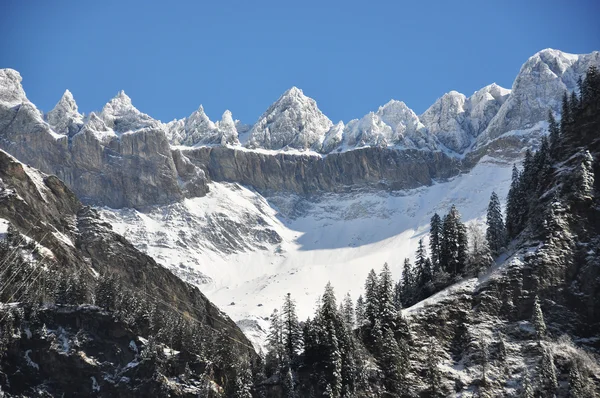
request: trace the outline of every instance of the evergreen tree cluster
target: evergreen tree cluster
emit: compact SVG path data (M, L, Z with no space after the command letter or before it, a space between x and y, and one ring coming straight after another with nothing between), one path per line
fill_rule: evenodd
M507 244L507 234L503 219L499 197L493 191L489 203L486 223L488 228L484 234L477 225L472 225L468 228L462 221L457 208L453 205L448 214L442 218L436 213L431 217L429 240L430 257L428 256L426 247L422 239L419 241L414 266L408 258L404 260L401 280L396 283L394 290L395 303L397 308L408 307L428 297L460 279L467 276L475 276L489 268L493 262L493 258L498 255Z
M540 147L535 154L527 149L521 171L514 165L510 189L507 197L506 226L508 236L511 240L518 235L529 225L538 225L544 222L543 214L535 211L540 203L540 198L550 195L555 196L561 193L580 201L590 200L595 185L594 161L589 151L579 151L592 143L600 126L597 116L600 109L600 71L592 66L588 70L584 79L578 79L579 94L574 91L570 95L565 92L562 100L561 119L557 122L551 109L548 116L548 136L542 137ZM553 174L556 170L556 165L577 154L579 166L562 187L562 192L546 191L553 180Z

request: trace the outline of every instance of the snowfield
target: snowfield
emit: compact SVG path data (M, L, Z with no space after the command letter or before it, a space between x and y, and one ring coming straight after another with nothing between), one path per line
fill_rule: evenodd
M300 320L312 316L315 304L327 282L331 280L339 299L349 291L354 300L363 292L363 284L370 269L378 271L385 262L389 264L395 278L400 278L404 257L413 258L419 239L428 237L429 219L436 212L443 216L454 203L465 221L483 222L490 195L494 189L500 197L505 199L510 183L512 165L490 157L484 157L474 169L449 181L404 192L361 192L346 194L330 194L308 199L289 194L280 194L266 198L251 189L234 184L212 183L210 193L204 198L187 199L181 203L154 208L144 213L131 209L102 209L102 213L115 229L148 254L186 280L197 285L217 305L241 326L256 344L262 345L270 313L280 306L286 293L290 292L296 301Z

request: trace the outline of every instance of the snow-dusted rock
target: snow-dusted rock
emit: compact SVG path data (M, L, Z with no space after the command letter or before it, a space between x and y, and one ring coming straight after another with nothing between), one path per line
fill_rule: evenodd
M508 98L510 94L510 90L493 83L477 91L468 99L470 112L469 114L470 124L472 134L476 137L484 131L487 127L492 119L497 113L502 105Z
M229 144L235 145L239 143L236 123L233 119L230 111L226 110L222 116L222 120L216 123L212 122L206 114L202 105L188 117L184 119L174 120L165 125L166 132L172 145L196 146L194 145Z
M84 124L82 115L78 111L78 107L73 97L72 93L67 89L56 105L46 116L46 120L56 133L64 135L72 136L78 132Z
M223 114L221 119L222 120L216 123L216 127L219 132L220 136L220 143L223 145L230 144L234 145L239 143L237 130L235 121L233 120L232 113L227 109Z
M0 69L0 102L4 104L8 107L16 106L27 100L25 93L21 84L22 78L20 74L15 70L6 68L8 69Z
M120 91L117 95L106 104L102 110L100 116L109 128L120 134L130 131L135 131L143 128L150 127L161 128L162 124L148 115L141 112L133 106L131 99L124 91Z
M304 95L302 91L295 86L288 90L274 103L268 109L257 121L250 132L249 147L254 148L277 149L288 147L299 149L320 148L326 133L332 126L332 122L318 109L316 101Z
M351 148L369 146L386 147L390 145L395 145L405 148L427 149L434 150L436 146L434 140L428 135L424 125L419 120L416 114L401 101L392 100L380 107L377 112L371 112L360 119L351 120L344 129L343 146L347 149Z
M436 136L438 140L448 148L456 152L461 153L470 145L472 135L469 123L467 98L462 94L454 91L445 94L421 115L421 120L428 129L430 133Z
M551 107L555 112L560 112L561 97L565 91L577 90L577 79L584 74L589 66L593 65L600 66L600 52L596 51L589 54L578 55L566 53L551 49L545 49L535 54L524 64L515 80L509 97L503 104L486 129L478 138L477 145L481 146L501 135L512 130L520 130L530 128L536 123L547 119L548 111Z
M325 135L321 149L321 152L328 153L332 151L340 145L343 139L344 130L345 126L343 122L341 121L336 124L332 126L328 132Z

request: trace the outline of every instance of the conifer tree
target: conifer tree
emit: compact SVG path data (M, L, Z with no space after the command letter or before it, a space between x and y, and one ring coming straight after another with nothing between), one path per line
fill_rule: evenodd
M564 138L570 136L570 132L571 116L569 100L567 92L564 92L562 100L561 120L560 124L561 136Z
M403 296L402 289L402 285L401 281L399 281L395 283L394 288L394 304L396 308L398 311L402 309L402 302Z
M441 244L443 239L442 222L440 216L435 212L431 219L430 224L430 245L431 259L434 269L439 269L440 264Z
M569 377L569 396L573 398L591 398L596 396L594 389L595 389L594 385L590 382L589 378L580 363L576 360L574 360L571 366Z
M378 294L379 289L377 276L374 270L372 268L367 277L365 284L365 318L370 326L373 326L378 314L379 309Z
M469 226L469 241L471 247L468 260L468 268L464 274L467 275L477 276L481 273L486 271L493 263L493 258L486 238L482 230L478 224L472 223Z
M291 294L287 292L282 310L282 331L283 335L282 337L288 359L293 362L296 358L302 346L302 332L296 313L296 307L294 302L291 298Z
M359 328L364 325L365 321L365 304L362 295L359 295L358 299L357 300L355 313L356 317L356 324Z
M522 381L522 385L520 397L523 398L535 398L535 392L528 373L525 369L525 374Z
M594 178L593 163L594 159L588 149L583 153L583 158L579 167L576 171L574 192L577 198L581 200L591 199L594 194Z
M486 238L492 255L497 256L500 250L506 243L506 229L504 223L499 199L496 193L492 192L491 198L488 206L486 223L487 225Z
M95 297L96 305L106 310L110 310L114 308L116 301L117 295L116 282L115 278L111 275L107 275L105 274L100 277L96 285L95 292Z
M341 314L344 322L350 331L354 328L355 317L354 316L355 311L352 299L349 293L347 293L342 303L341 302L342 309Z
M401 289L402 297L402 306L406 308L414 304L414 299L415 281L413 268L408 258L406 258L403 265Z
M560 144L560 128L553 114L552 110L549 110L548 119L549 128L548 126L549 136L549 145L550 155L553 159L557 159L558 152L558 148Z
M537 338L540 340L544 338L546 334L546 326L543 314L538 296L536 294L534 301L534 305L532 318L532 322L534 326L536 333Z
M444 396L443 392L443 388L441 378L441 373L439 367L439 363L440 361L436 346L437 344L433 338L431 338L428 344L426 360L425 367L426 365L426 378L430 396L433 397L440 397Z
M378 362L384 378L384 384L388 392L392 394L397 394L400 390L403 370L402 369L406 364L401 363L400 349L392 331L389 329L385 329L381 341L377 342L381 349L381 355Z
M322 305L319 316L319 321L321 326L325 333L323 340L326 364L325 366L327 383L331 388L332 397L339 397L342 389L342 355L340 348L335 326L337 314L336 301L332 285L328 283L325 288L325 291L322 297Z
M425 286L432 281L432 272L429 259L428 260L426 249L422 239L420 239L418 243L418 248L416 253L415 266L416 292L415 292L418 300L422 299L426 297L425 292Z
M520 174L515 164L513 165L512 174L512 178L510 187L507 198L506 219L506 228L509 239L515 238L520 231L520 226L521 222L520 218L521 210L520 208L523 204L521 199L520 184Z
M286 349L283 334L283 324L278 310L275 308L270 318L271 323L267 338L267 347L268 351L267 356L268 366L274 371L278 373L284 364Z
M556 373L556 368L554 362L553 355L547 347L544 347L542 351L542 357L538 372L540 377L540 390L543 392L544 396L553 397L558 387L558 383Z
M445 216L443 226L443 238L440 257L442 266L449 274L454 276L461 275L466 264L467 256L467 247L468 243L466 231L466 227L462 223L460 219L460 215L456 207L453 205L449 213Z
M395 322L397 317L397 312L394 303L394 295L393 282L391 272L387 263L385 263L379 276L378 293L378 302L379 306L378 313L378 317L383 328L394 330L396 326Z
M291 368L288 367L287 371L284 377L283 384L284 396L287 398L296 398L295 385L293 374Z
M234 392L233 396L236 398L252 398L252 392L251 394L252 386L252 375L250 369L250 365L247 363L242 363L237 370L236 373Z

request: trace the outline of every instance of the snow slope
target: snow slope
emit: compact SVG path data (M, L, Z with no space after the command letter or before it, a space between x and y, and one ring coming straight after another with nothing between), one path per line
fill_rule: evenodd
M300 320L312 315L315 303L327 282L331 280L339 299L348 291L355 300L361 293L366 275L372 267L378 271L386 261L390 265L395 278L400 278L403 258L413 256L420 238L426 238L429 221L434 212L444 215L453 203L457 205L465 221L482 219L493 189L502 199L507 195L512 165L486 156L470 173L458 176L450 181L401 193L371 192L324 195L310 200L287 194L265 198L254 191L236 184L212 183L210 193L204 198L187 199L181 203L155 208L145 213L130 209L102 209L103 214L116 230L144 251L188 281L199 285L206 295L245 329L250 337L261 343L268 324L267 319L273 309L279 307L287 291L297 301Z

